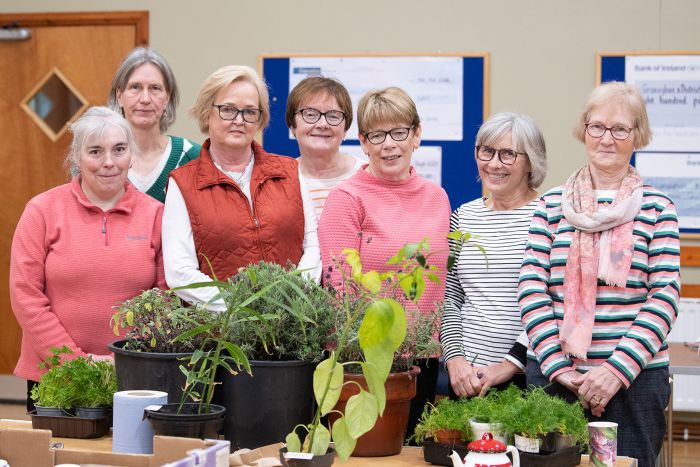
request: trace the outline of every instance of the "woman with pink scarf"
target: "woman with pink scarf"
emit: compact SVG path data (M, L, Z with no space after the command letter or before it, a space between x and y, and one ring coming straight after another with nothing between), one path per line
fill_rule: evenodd
M547 386L547 390L570 400L580 399L592 420L618 422L618 454L638 458L640 466L653 465L662 446L665 429L664 411L669 399L668 349L665 339L677 316L680 289L679 240L677 216L674 204L668 196L643 182L638 172L630 163L633 151L650 143L651 132L643 98L633 86L617 81L598 86L588 98L575 129L575 135L586 147L588 163L575 172L563 186L552 189L542 197L534 215L521 271L518 295L522 320L529 338L528 362L526 372L528 384Z

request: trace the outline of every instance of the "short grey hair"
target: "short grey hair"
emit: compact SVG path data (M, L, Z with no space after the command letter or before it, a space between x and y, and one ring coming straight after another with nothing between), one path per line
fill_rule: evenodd
M153 48L137 47L130 52L120 65L112 81L109 93L108 104L110 108L124 115L117 99L117 91L123 92L125 89L131 75L137 68L145 64L149 63L155 66L160 72L163 78L165 89L169 97L169 99L159 124L160 132L164 134L174 122L176 117L176 109L179 103L179 93L174 74L166 60L157 52Z
M503 137L510 133L514 150L527 154L530 162L531 170L528 180L528 188L537 189L543 182L547 173L546 146L544 138L539 128L533 119L526 115L510 112L501 112L493 115L482 124L476 136L476 145L491 145Z
M66 158L65 163L72 177L80 174L79 165L82 150L86 144L96 138L100 138L107 127L117 127L123 130L126 136L129 149L132 155L138 152L130 125L121 114L105 106L95 106L88 109L80 118L70 125L70 130L73 136Z

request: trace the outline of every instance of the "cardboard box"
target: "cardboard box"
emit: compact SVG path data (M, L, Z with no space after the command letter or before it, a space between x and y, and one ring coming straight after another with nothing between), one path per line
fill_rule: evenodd
M230 442L223 440L204 440L154 436L154 453L151 455L54 449L51 448L51 431L16 428L2 428L0 432L0 459L4 459L13 467L51 467L61 464L90 464L94 466L145 467L167 466L172 467L228 467L228 461Z

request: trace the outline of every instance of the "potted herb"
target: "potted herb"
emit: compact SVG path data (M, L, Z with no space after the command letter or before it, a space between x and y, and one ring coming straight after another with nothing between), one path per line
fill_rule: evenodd
M74 392L73 401L76 416L84 418L100 418L107 415L111 411L114 393L118 391L114 365L109 361L104 360L96 361L81 358L77 358L63 364L68 366L70 375L72 379L72 387Z
M179 402L185 382L185 377L179 368L183 362L189 360L193 351L201 346L201 337L196 335L176 342L174 338L211 320L211 313L201 307L185 306L173 291L154 288L143 292L137 296L118 305L111 321L115 335L119 336L126 329L123 339L112 343L108 347L114 353L119 391L147 389L168 392L170 402Z
M427 439L432 439L434 442L452 447L456 445L466 445L465 441L469 440L471 435L470 428L468 421L466 400L458 400L442 399L435 405L427 405L415 429L413 437L418 444L422 444Z
M233 374L244 371L251 375L251 367L248 357L238 344L228 339L233 328L243 322L256 322L259 326L262 340L269 339L269 329L267 323L267 318L252 308L269 290L279 285L283 278L272 281L252 294L243 294L243 287L234 280L220 281L216 277L213 281L190 284L173 290L209 287L215 287L220 291L211 301L222 299L226 305L225 310L219 313L212 313L207 321L178 335L172 342L185 342L195 338L200 345L192 353L188 363L178 366L185 378L184 389L179 403L169 403L156 410L147 410L147 415L157 434L174 436L205 437L216 437L222 425L226 410L223 406L212 403L215 389L220 383L220 379L224 371Z
M70 380L66 374L65 370L61 368L62 355L66 355L72 352L66 345L61 348L51 347L51 354L38 367L48 370L41 377L38 383L32 388L30 396L35 404L37 415L46 416L66 416L71 415L67 412L73 407L70 385Z
M258 319L242 319L228 330L227 340L238 343L250 361L252 376L244 372L234 374L222 371L219 400L227 409L224 425L224 436L232 442L232 448L255 448L277 442L298 424L310 419L314 413L313 372L316 364L324 358L324 352L334 321L336 312L332 298L326 291L297 271L277 264L262 261L246 267L230 279L236 293L227 300L243 300L273 283L278 285L267 289L250 307L265 319L263 326Z
M511 385L506 390L500 391L492 389L483 397L475 397L471 398L466 401L473 441L481 439L484 433L489 432L493 435L493 438L508 445L508 437L509 430L503 423L504 415L508 408L517 402L521 396L521 391L515 386Z
M427 241L416 244L406 244L393 259L403 272L363 272L359 252L352 249L344 249L345 260L351 271L343 271L346 284L356 291L355 295L345 294L341 296L342 306L339 313L345 314L337 331L329 358L318 364L314 373L314 393L318 406L315 416L309 424L299 426L286 437L288 454L299 452L308 453L332 463L332 455L328 450L332 438L339 457L343 460L347 459L355 449L358 439L374 427L378 417L387 415L386 383L390 373L396 351L400 348L406 335L407 323L405 310L399 302L386 296L387 283L407 291L411 300L417 300L420 296L424 280L432 274L423 251ZM365 379L364 384L345 380L344 367L358 364ZM363 359L342 361L352 340L357 340ZM337 405L346 386L354 386L356 393L349 397L342 411ZM322 417L332 413L332 427L330 431L322 422ZM303 443L297 431L306 431Z

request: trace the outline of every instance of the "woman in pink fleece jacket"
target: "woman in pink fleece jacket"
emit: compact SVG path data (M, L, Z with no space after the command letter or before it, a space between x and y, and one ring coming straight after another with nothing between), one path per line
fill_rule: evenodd
M413 100L402 89L391 87L382 90L369 92L360 101L357 115L360 140L363 150L369 156L369 163L347 181L330 192L320 219L318 231L324 274L324 283L332 285L340 290L341 274L334 266L328 274L334 258L342 258L342 250L349 247L359 250L364 270L385 271L392 267L386 263L406 242L418 242L428 237L432 254L430 262L440 267L437 272L441 280L440 284L427 282L425 291L417 306L420 313L433 313L437 303L443 300L448 250L447 237L451 212L447 194L442 188L418 176L411 164L412 153L419 147L421 132L420 120ZM438 372L438 358L419 360L418 392L412 403L407 432L407 436L411 435L426 402L434 402Z
M10 295L13 311L22 329L21 353L14 374L28 380L28 393L44 372L37 365L50 354L50 348L66 345L73 350L73 356L92 356L96 358L108 358L107 343L114 339L110 323L114 305L152 287L165 286L161 249L161 222L163 205L135 189L126 179L132 155L136 148L129 125L120 115L105 107L93 107L72 125L73 138L68 157L74 177L71 182L38 195L29 201L20 219L13 238L10 268ZM34 409L28 397L28 410Z

